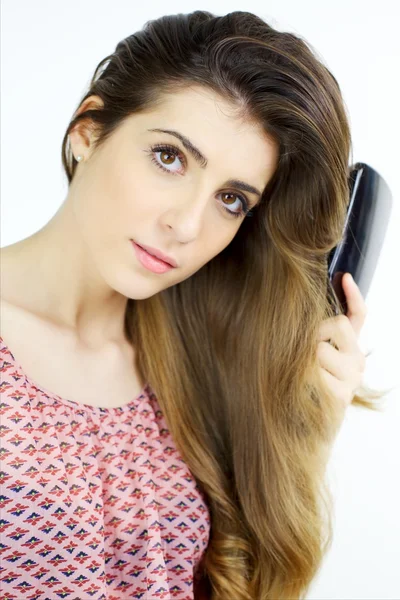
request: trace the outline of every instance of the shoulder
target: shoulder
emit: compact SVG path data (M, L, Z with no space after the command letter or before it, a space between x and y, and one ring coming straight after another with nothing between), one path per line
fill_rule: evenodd
M22 259L20 249L19 243L0 248L0 263L1 261L0 278L1 283L0 290L0 297L3 303L8 306L19 306L23 304L24 297L28 297L24 288L24 282L26 274L26 268Z

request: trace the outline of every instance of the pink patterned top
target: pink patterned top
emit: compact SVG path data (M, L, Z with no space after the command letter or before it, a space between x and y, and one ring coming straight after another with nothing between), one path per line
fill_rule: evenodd
M0 336L0 600L95 600L162 599L191 600L195 599L196 571L208 544L210 529L210 512L195 480L175 446L155 396L148 384L133 401L121 407L107 408L95 407L62 398L37 384L26 375Z

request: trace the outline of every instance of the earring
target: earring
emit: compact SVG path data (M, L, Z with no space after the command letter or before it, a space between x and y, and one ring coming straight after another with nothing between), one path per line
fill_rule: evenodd
M83 157L80 155L79 154L76 158L76 159L79 163L81 161Z

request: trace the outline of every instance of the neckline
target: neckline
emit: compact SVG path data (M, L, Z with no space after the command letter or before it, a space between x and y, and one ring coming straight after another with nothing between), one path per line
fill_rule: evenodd
M34 388L45 396L49 398L72 408L84 410L91 412L99 412L103 414L113 414L128 411L137 406L141 397L148 395L149 387L148 383L145 383L138 395L128 402L120 406L112 407L102 407L85 403L81 403L71 399L65 398L47 389L37 382L27 374L19 362L2 336L0 334L0 345L2 349L6 348L12 359L14 366L20 373L25 380L27 384Z

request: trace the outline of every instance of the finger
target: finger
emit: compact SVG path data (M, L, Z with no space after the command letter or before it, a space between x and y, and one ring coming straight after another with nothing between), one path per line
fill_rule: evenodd
M339 381L331 374L327 371L321 367L321 376L324 382L326 387L334 397L342 399L342 407L345 408L349 405L348 395L348 389L345 383Z
M319 331L319 341L332 341L341 352L346 353L354 353L358 347L356 334L347 316L343 315L339 315L325 320L321 323Z
M345 356L338 351L333 346L326 342L321 342L318 344L317 355L320 366L327 371L338 380L345 381L349 380L349 373Z
M365 320L367 311L367 307L360 290L350 273L345 273L342 279L342 286L346 296L347 310L346 316L348 317L357 337L358 337Z

